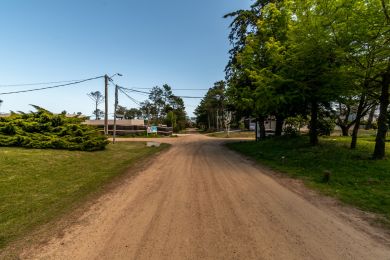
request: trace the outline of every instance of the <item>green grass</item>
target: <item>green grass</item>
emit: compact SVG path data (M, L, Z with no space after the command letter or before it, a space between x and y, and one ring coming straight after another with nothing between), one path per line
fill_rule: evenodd
M281 172L285 173L292 177L304 180L307 185L324 193L335 197L346 203L353 205L361 209L381 214L385 217L385 221L390 227L390 160L372 160L371 157L374 147L374 137L370 136L365 136L359 139L357 149L353 151L349 149L350 137L329 137L320 139L320 145L316 147L312 147L308 145L308 139L306 136L288 139L284 137L280 138L268 139L261 142L244 142L227 144L230 148L253 158L261 163ZM330 183L324 183L323 179L324 171L331 171ZM390 153L390 143L388 143L386 148L388 153Z
M125 172L127 168L141 159L160 151L168 146L164 144L157 148L146 147L144 143L120 143L108 145L106 150L94 152L67 151L14 148L0 148L0 248L4 247L10 242L26 234L39 225L46 223L58 216L69 211L85 199L87 195L97 193L107 183L115 177Z
M247 131L238 132L230 132L228 137L227 135L228 134L224 132L212 133L207 134L207 136L221 138L255 138L255 132Z

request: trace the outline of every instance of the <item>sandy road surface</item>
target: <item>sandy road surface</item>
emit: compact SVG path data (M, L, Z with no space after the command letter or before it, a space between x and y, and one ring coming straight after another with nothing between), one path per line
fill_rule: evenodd
M171 149L161 155L134 179L128 180L114 190L103 196L84 214L77 223L69 227L61 237L54 237L46 245L25 251L21 258L58 259L390 259L390 249L367 233L355 228L353 223L324 207L316 206L297 194L284 187L240 156L222 146L220 141L199 135L192 135L167 140L174 143Z

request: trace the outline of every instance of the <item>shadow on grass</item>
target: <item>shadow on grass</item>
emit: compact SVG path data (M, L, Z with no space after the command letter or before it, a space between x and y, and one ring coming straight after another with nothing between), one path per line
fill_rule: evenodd
M253 158L261 163L295 178L303 179L308 186L319 190L324 193L335 197L346 203L353 205L365 210L377 213L383 214L390 224L390 160L372 160L371 155L374 149L375 144L372 140L372 137L359 140L357 150L349 150L350 137L331 137L321 138L319 146L311 147L307 136L290 138L285 137L268 139L261 142L247 142L231 143L227 144L228 147ZM330 173L330 178L329 182L324 183L323 179L326 172ZM386 146L389 150L390 145Z

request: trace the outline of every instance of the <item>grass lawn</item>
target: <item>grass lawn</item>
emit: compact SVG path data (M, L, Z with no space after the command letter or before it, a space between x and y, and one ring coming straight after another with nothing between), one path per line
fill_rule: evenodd
M382 214L385 218L386 225L390 225L390 159L381 160L375 161L370 158L374 148L374 137L370 136L365 136L359 139L357 149L352 151L349 149L350 137L328 137L320 139L320 145L316 147L312 147L308 145L308 137L304 136L290 139L282 138L267 139L261 142L243 142L226 144L232 149L249 156L262 163L295 178L303 179L308 186L319 190L324 193L335 197L346 203L356 206L364 210ZM324 171L331 171L330 183L324 183L323 179ZM390 143L387 143L387 153L390 154Z
M228 137L226 132L222 132L212 133L207 134L207 136L221 138L251 138L255 139L255 132L251 131L242 131L238 132L230 132L229 136Z
M108 144L106 151L88 152L53 150L47 150L12 148L0 148L0 248L4 247L13 240L26 234L39 225L47 222L73 208L85 199L86 195L97 192L107 183L115 177L125 172L127 168L141 159L160 151L168 146L164 144L157 148L146 147L144 143L118 143L114 145Z

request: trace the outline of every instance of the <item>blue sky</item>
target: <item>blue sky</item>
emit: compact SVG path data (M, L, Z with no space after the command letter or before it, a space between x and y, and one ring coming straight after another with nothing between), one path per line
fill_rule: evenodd
M175 89L209 88L214 82L224 78L224 68L228 59L229 42L227 38L229 31L229 20L222 18L223 14L250 6L251 0L168 0L162 1L82 0L2 0L0 4L0 26L1 30L0 53L0 93L31 88L33 86L9 87L2 85L81 79L107 74L122 73L124 77L116 78L117 83L124 86L146 88L167 83ZM56 112L67 111L71 113L79 111L89 116L93 110L93 104L86 94L95 90L104 91L104 81L100 80L75 86L36 92L0 96L3 101L0 112L17 111L27 111L31 109L30 104L35 104ZM188 114L191 116L199 100L195 99L185 99ZM173 92L177 95L204 96L205 90ZM129 107L138 106L122 95L119 104ZM113 88L110 88L110 103L109 112L113 111ZM143 101L146 97L139 94L132 95L136 100Z

